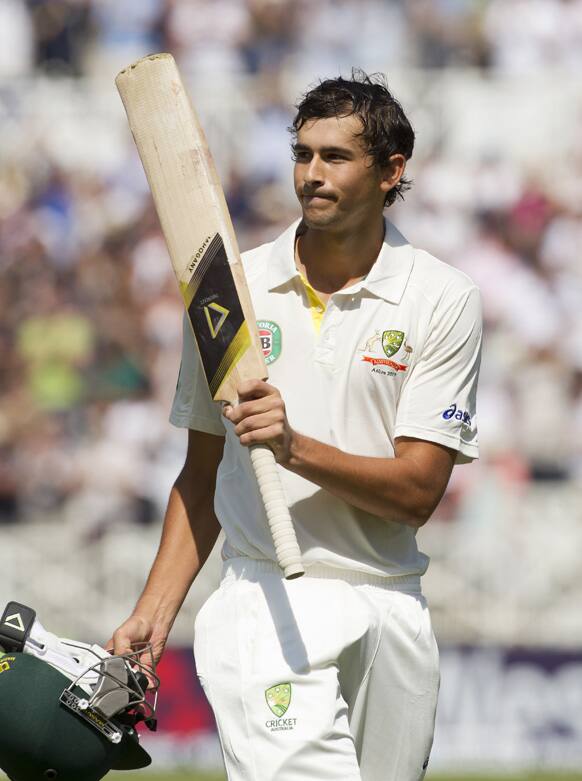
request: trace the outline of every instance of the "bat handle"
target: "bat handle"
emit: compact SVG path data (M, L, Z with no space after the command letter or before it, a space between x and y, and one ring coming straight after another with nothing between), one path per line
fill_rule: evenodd
M303 575L304 571L301 561L301 553L297 540L294 527L284 495L277 464L272 450L266 445L258 444L250 447L250 457L256 476L274 543L277 560L279 565L283 571L286 579L293 579Z

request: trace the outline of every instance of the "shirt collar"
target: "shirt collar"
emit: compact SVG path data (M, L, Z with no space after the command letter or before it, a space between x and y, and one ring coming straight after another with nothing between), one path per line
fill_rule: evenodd
M273 290L284 285L299 274L295 264L295 243L297 230L302 220L298 219L276 239L273 245L269 256L267 269L269 290Z
M364 289L390 302L399 303L402 297L413 266L413 249L406 239L391 222L385 219L385 237L378 257L366 278L340 292L352 295L360 289ZM295 265L295 242L297 230L301 221L297 219L273 244L268 264L268 286L270 291L288 283L292 279L300 274Z
M414 253L413 249L407 240L390 221L385 220L385 237L378 257L366 278L360 283L362 288L390 302L398 304L402 298L412 270L414 261Z

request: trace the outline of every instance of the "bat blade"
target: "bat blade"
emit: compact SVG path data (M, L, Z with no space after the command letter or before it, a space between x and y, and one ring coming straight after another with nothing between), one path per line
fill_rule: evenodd
M238 403L236 387L242 380L268 378L254 313L232 224L218 175L201 126L186 91L173 57L168 54L157 54L142 59L121 71L116 82L148 181L212 396L217 401ZM266 445L251 447L250 453L274 541L277 559L287 579L303 574L298 544L284 496L274 455Z

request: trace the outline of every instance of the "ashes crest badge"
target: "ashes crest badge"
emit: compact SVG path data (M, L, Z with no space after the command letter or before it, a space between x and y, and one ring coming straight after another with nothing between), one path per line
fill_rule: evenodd
M405 332L401 330L382 330L377 329L371 337L367 338L363 346L359 348L359 352L363 352L362 361L372 364L372 372L389 376L394 376L398 373L407 371L413 350L407 341ZM380 346L385 357L381 357ZM393 356L397 356L397 360L392 360Z

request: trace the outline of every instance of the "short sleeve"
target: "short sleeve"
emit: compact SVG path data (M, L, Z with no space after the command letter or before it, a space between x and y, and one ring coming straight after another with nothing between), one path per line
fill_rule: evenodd
M438 305L433 316L431 330L421 354L406 380L398 404L394 437L408 436L438 443L458 451L456 463L466 463L478 457L478 441L476 407L476 396L481 354L482 328L481 298L477 288L472 287L450 302Z
M204 372L188 319L185 314L183 322L183 341L181 363L177 385L170 415L170 422L178 427L183 427L212 434L224 436L225 432L220 405L213 401L209 391Z

